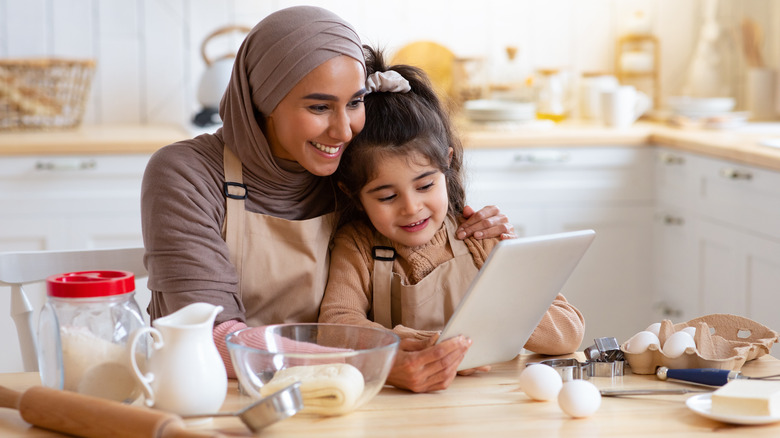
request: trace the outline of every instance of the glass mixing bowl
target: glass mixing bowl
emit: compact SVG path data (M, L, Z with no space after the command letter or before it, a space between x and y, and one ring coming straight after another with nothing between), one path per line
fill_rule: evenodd
M346 414L362 406L370 400L381 390L391 369L400 340L398 336L388 330L348 325L310 323L312 324L284 324L246 328L227 335L226 340L235 372L242 390L255 399L266 397L296 381L300 381L304 407L301 412L328 416Z

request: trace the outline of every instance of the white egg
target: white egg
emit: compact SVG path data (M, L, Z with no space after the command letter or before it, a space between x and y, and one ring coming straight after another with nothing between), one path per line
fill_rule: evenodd
M544 364L533 364L526 367L519 376L520 387L530 398L540 401L545 401L554 399L558 394L562 386L562 379L559 373L555 369L548 365Z
M695 327L686 327L680 330L681 331L688 333L693 337L695 337L696 329Z
M665 342L662 350L665 355L670 358L676 358L682 355L688 347L695 347L695 342L692 336L688 333L684 331L678 331L671 335Z
M660 342L657 335L649 331L641 331L630 338L625 344L625 348L628 353L635 353L637 354L642 353L647 350L650 345L655 345L656 347L660 347Z
M573 380L564 383L558 395L558 404L563 411L570 416L576 418L581 418L589 416L596 412L600 406L601 402L601 394L597 387L593 384L584 380Z
M651 332L657 336L655 337L658 337L660 332L661 323L659 321L648 326L645 330Z

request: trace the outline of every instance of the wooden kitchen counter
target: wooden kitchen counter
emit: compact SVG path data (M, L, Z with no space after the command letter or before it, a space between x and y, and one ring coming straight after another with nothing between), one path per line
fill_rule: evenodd
M639 122L626 129L611 129L597 124L572 121L545 127L495 127L485 128L475 124L460 124L459 131L463 138L465 147L473 149L490 148L559 147L642 147L652 145L660 145L744 164L780 171L780 149L761 145L759 141L773 135L744 133L738 130L681 129L654 123ZM195 133L176 126L93 125L71 130L41 132L27 131L0 132L0 156L39 155L117 154L150 154L163 146L181 140L194 137ZM780 129L774 137L780 139Z
M495 127L487 129L473 124L461 125L460 131L464 140L464 147L473 149L490 148L547 147L567 147L582 146L586 147L637 146L660 145L744 164L780 171L780 148L770 147L759 144L761 140L774 137L780 140L780 127L775 135L763 133L750 133L741 131L682 128L677 128L656 123L639 122L626 129L610 129L598 124L575 122L566 122L547 128L509 128Z
M192 137L183 129L175 126L157 125L97 125L89 126L85 125L73 130L29 131L0 131L0 156L39 155L115 154L150 154L165 145Z
M780 437L780 423L758 426L744 426L730 425L702 417L687 408L684 401L692 395L659 395L624 397L604 397L600 408L593 416L582 419L572 419L562 412L555 401L537 402L530 400L518 387L518 376L527 361L538 361L544 358L534 355L524 355L512 361L496 365L491 372L466 377L458 376L448 390L427 394L415 394L387 387L361 409L345 416L326 418L299 414L261 431L262 438L285 437L329 437L338 438L361 437L494 437L644 437L648 436L679 437L705 436L730 437ZM654 375L632 375L629 370L624 377L590 379L601 389L640 389L694 387L657 380ZM0 437L50 437L59 435L26 425L15 410L0 409ZM192 428L218 430L229 436L252 436L237 418L221 418ZM780 373L780 361L768 355L745 364L742 371L747 376L763 376ZM0 384L19 391L38 383L37 373L0 374ZM227 400L223 406L223 411L234 411L249 403L250 399L237 393L236 382L231 381Z

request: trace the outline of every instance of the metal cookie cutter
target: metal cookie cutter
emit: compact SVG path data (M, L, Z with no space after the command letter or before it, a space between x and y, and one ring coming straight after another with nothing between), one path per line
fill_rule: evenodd
M590 347L585 350L586 362L582 363L574 358L545 360L537 363L545 364L550 366L556 370L561 376L564 382L576 379L586 380L592 377L612 377L623 376L624 368L624 358L615 338L600 338L595 340L595 345Z
M624 356L615 337L605 337L594 339L594 345L587 348L584 351L587 361L602 362L607 362L624 361Z

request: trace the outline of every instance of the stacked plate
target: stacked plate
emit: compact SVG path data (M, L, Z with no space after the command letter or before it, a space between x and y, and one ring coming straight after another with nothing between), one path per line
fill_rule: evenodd
M701 98L682 96L668 98L668 104L671 111L672 117L682 124L696 123L705 128L714 129L733 129L745 125L751 113L744 111L733 111L736 103L734 98L726 97Z
M531 102L524 102L497 100L473 100L464 102L464 110L465 114L470 120L480 122L507 122L528 121L535 120L536 116L536 111L535 104Z
M728 97L700 98L684 96L668 97L668 105L674 114L696 119L701 118L715 117L730 113L734 108L736 99Z

